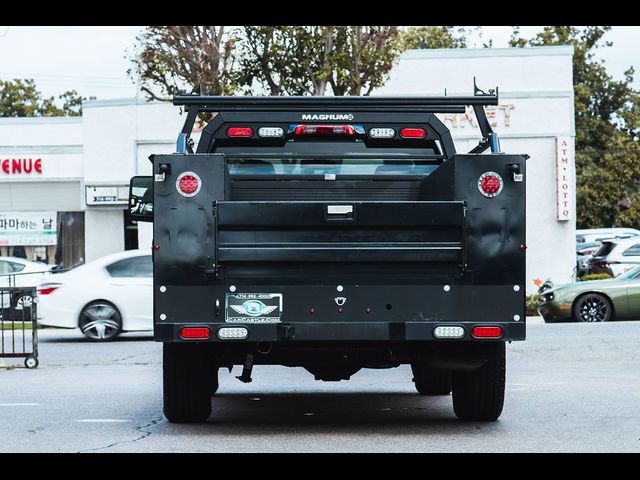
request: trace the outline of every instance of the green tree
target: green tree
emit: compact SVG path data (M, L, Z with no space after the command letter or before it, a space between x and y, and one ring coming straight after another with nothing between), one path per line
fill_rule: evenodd
M334 56L335 62L334 71L329 79L334 95L368 95L376 88L384 85L397 59L402 52L398 40L398 29L394 26L353 26L349 27L336 27L335 52Z
M610 46L611 42L604 42L603 38L611 27L591 26L584 28L565 26L548 26L531 39L521 39L519 27L515 27L510 42L511 46L518 47L548 45L570 45L574 46L573 67L574 99L575 107L577 198L577 224L579 228L639 225L640 221L640 196L638 180L640 176L640 151L636 144L640 122L640 106L637 92L631 87L634 72L632 67L625 71L625 80L614 80L608 73L603 61L596 57L596 50L602 46Z
M235 77L237 84L244 86L245 93L253 93L257 90L265 91L272 95L324 95L332 72L334 38L335 36L334 27L253 26L244 28L242 38L239 42L239 54L238 67Z
M272 95L324 95L329 86L334 95L369 95L372 90L384 84L400 52L397 26L301 26L297 27L277 26L244 27L239 49L240 55L236 77L237 83L244 86L245 93L264 89Z
M133 67L128 71L148 98L166 100L180 89L192 90L199 87L201 93L214 94L232 94L238 90L245 94L266 93L273 95L325 95L329 90L335 95L367 95L385 83L399 55L407 48L464 47L469 30L465 27L412 27L401 34L397 26L250 26L237 30L230 30L226 27L201 27L154 26L146 28L137 39L139 53L132 57Z
M38 117L61 116L80 116L82 112L82 101L87 99L80 96L75 90L70 90L59 96L57 102L54 97L43 97L41 93L37 88L33 79L15 79L6 81L0 80L0 117ZM57 103L61 103L62 107L58 107Z
M401 46L402 50L415 49L457 48L466 48L469 35L476 28L455 26L422 26L418 27L410 27L401 33L400 38Z
M148 26L137 38L139 53L131 58L133 65L128 72L131 78L140 82L139 87L149 99L167 100L179 90L199 88L201 94L220 95L233 93L235 87L232 81L231 73L234 67L234 51L237 38L233 29L223 26Z
M579 163L593 162L587 167L583 166L577 179L576 195L578 204L578 226L584 228L607 226L618 226L637 227L640 219L640 170L639 166L640 150L638 143L622 132L615 132L610 139L606 150L594 150L590 149L577 154L576 159Z

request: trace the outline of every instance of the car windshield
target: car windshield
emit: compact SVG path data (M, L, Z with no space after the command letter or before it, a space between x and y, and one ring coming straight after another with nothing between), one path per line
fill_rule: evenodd
M618 276L618 278L623 279L634 279L640 277L640 267L636 267L630 270L629 270Z
M613 249L616 245L616 243L607 241L605 241L597 252L595 252L594 256L597 257L602 257L608 255Z

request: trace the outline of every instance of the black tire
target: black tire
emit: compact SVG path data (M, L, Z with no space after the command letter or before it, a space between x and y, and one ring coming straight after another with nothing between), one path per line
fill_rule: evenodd
M84 335L92 341L99 342L104 342L114 340L122 331L122 316L114 304L104 300L96 300L86 305L82 310L79 317L78 325Z
M452 376L450 370L429 368L422 365L418 361L414 361L411 365L414 377L413 380L417 392L421 395L449 395L452 390Z
M579 322L603 322L613 320L613 309L611 303L608 298L601 294L597 293L587 293L578 298L575 303L573 309L573 318Z
M481 344L473 344L471 354L476 358L486 359L486 363L481 367L473 371L454 371L452 376L453 404L455 415L462 420L469 421L494 421L498 419L503 409L506 371L505 342L488 342Z
M217 366L215 366L211 353L205 344L180 344L164 343L163 348L163 412L168 421L172 423L193 423L206 421L211 413L211 398L218 388Z

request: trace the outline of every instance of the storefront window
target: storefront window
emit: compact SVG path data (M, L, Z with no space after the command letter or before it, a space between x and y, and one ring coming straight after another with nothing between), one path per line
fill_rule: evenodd
M0 256L12 256L45 263L56 266L60 269L69 269L84 263L84 212L44 212L0 212Z

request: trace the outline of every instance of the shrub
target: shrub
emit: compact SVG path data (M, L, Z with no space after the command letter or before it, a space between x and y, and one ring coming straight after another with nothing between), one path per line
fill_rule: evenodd
M533 294L529 295L526 295L525 305L526 307L526 316L538 316L539 314L537 311L538 306L542 303L542 297L538 294Z
M584 275L578 279L579 281L600 280L609 279L614 277L609 274L605 273L596 273L594 274L590 274Z

